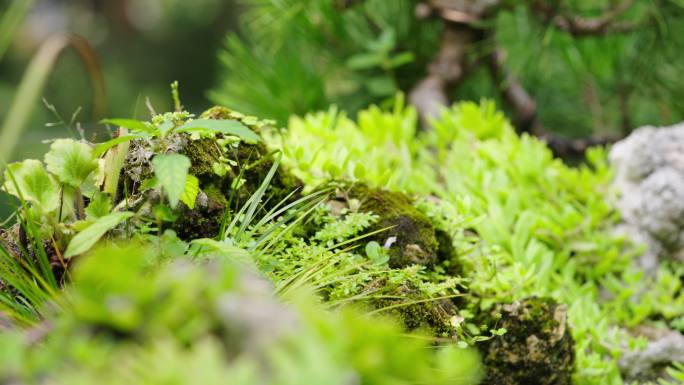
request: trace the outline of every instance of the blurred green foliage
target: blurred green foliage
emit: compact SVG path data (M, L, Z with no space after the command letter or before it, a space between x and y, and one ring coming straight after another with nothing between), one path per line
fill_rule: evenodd
M215 54L226 31L234 28L239 8L232 1L202 0L190 3L174 0L165 0L105 2L94 0L81 0L66 2L50 0L36 0L11 38L12 44L0 64L0 104L9 105L26 65L36 48L48 37L59 32L73 33L83 37L93 46L106 81L108 115L126 117L150 117L145 102L148 97L154 108L161 111L171 109L167 85L176 79L182 84L183 100L187 108L196 109L206 104L205 91L212 86L216 67ZM44 99L54 107L55 114L39 102L30 123L31 128L22 139L15 159L42 154L47 147L42 140L79 134L74 130L77 122L81 123L87 138L107 139L105 134L92 119L93 115L92 91L88 81L87 73L75 55L67 53L57 64L43 93ZM11 5L22 1L8 1L0 3L0 16ZM6 109L0 109L0 121L5 118Z
M476 383L480 372L477 353L454 347L430 348L426 338L404 336L397 325L386 319L374 318L372 322L351 309L335 314L327 312L304 293L292 294L286 303L274 298L269 284L244 266L226 261L195 265L179 260L158 268L155 261L156 252L153 243L101 248L81 262L73 273L73 282L64 295L54 300L67 302L66 311L48 316L50 330L36 344L30 342L28 333L17 331L0 331L0 383L50 384L197 384L224 384L228 377L233 384L348 384L351 380L366 384L388 385L424 383L451 385Z
M338 0L245 0L249 7L243 19L241 36L230 35L221 54L223 81L211 93L213 101L285 123L290 113L300 114L325 108L331 103L352 114L370 102L381 103L400 89L407 93L425 73L427 65L437 52L442 22L435 19L417 20L414 10L419 0L367 0L343 10ZM538 116L544 128L572 136L586 136L594 132L623 132L644 124L667 124L684 119L682 72L684 61L679 53L684 46L684 4L674 0L639 0L619 21L641 23L635 31L578 38L554 28L550 22L532 12L531 2L508 2L478 23L484 38L469 49L469 60L474 66L452 95L452 99L478 101L484 97L500 100L500 88L505 85L492 80L486 57L497 47L504 48L506 70L515 75L538 103ZM614 1L575 0L561 2L541 1L551 8L558 7L558 14L591 17L614 5Z
M37 376L54 376L56 382L88 381L115 367L135 368L110 380L158 381L157 374L185 379L196 364L216 379L236 369L250 381L262 380L252 361L239 359L241 350L231 344L251 334L233 329L235 318L253 315L245 304L224 313L225 300L255 293L253 283L243 290L234 263L272 279L273 287L266 292L293 302L302 289L326 302L318 308L296 307L306 327L297 331L294 342L265 344L265 360L276 368L272 383L294 383L339 377L350 371L371 383L411 383L428 377L428 383L476 383L474 358L462 358L465 366L441 362L441 354L466 354L459 350L426 350L422 344L449 338L466 347L494 338L506 338L508 330L474 320L475 314L489 311L499 304L531 297L550 297L565 305L575 348L575 385L626 384L617 365L623 351L643 348L647 341L628 332L638 325L682 329L684 268L673 262L664 262L651 277L631 264L637 249L613 233L619 218L611 203L617 194L609 185L612 174L603 149L590 150L587 163L573 169L554 157L541 141L528 135L519 136L492 102L457 104L433 121L433 131L419 131L417 113L398 97L389 111L374 106L359 112L356 121L335 109L291 118L288 130L258 126L272 150L282 151L284 164L312 190L331 180L350 180L415 195L414 208L435 228L444 231L450 258L431 265L391 266L384 246L363 239L380 215L349 198L344 209L313 199L291 211L260 210L260 200L269 201L266 186L279 168L280 157L271 165L266 178L241 209L223 213L232 223L213 238L183 240L162 225L180 218L170 207L163 218L157 214L164 186L149 181L141 186L140 209L128 208L128 199L108 204L95 197L86 210L86 220L47 221L58 236L57 251L42 244L44 220L32 214L46 206L54 211L54 202L32 187L56 180L85 188L90 183L79 170L91 170L92 156L85 156L86 143L56 141L47 174L37 160L17 163L10 168L31 195L17 217L39 258L32 270L16 263L33 260L13 246L11 232L2 232L4 247L0 249L0 278L5 284L0 305L17 322L35 325L39 318L50 320L55 327L39 347L16 344L16 333L7 334L14 353L26 358L10 372L30 383ZM345 318L347 304L369 305L366 317L394 309L454 298L447 319L452 331L429 325L436 313L420 312L414 328L425 328L431 335L413 336L421 345L403 344L395 350L397 329L376 341L372 323ZM216 134L206 128L199 133L184 133L188 112L159 114L153 123L122 121L143 133L170 127L162 141L153 133L143 139L157 151L172 155L181 141L202 141ZM66 246L65 239L91 239L79 254L99 239L126 239L134 249L109 248L93 254L60 280L55 277L51 258ZM269 330L288 318L280 307L276 316L266 316ZM67 341L80 350L59 356L52 351ZM58 153L80 153L62 158L75 161L69 166L56 160ZM73 282L62 295L56 282ZM246 145L238 136L223 145ZM313 371L310 357L321 360ZM376 306L386 298L397 302ZM333 317L326 310L343 311ZM405 323L409 316L398 312Z

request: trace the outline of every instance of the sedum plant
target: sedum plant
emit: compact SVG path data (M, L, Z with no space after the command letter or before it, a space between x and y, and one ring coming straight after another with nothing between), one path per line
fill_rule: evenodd
M284 148L284 163L311 186L332 179L345 178L408 193L434 197L442 206L441 210L426 209L433 221L448 229L453 240L463 239L463 234L475 235L478 240L470 251L462 248L458 254L471 299L482 309L490 309L496 302L518 300L531 296L551 297L567 305L569 324L573 333L576 355L575 384L623 383L617 360L624 349L637 349L645 346L646 340L629 335L627 328L664 319L676 329L684 308L679 289L683 275L677 266L661 266L658 281L651 279L644 281L630 263L637 250L612 233L619 217L612 204L617 192L610 189L611 172L603 148L589 150L586 163L571 167L556 159L541 141L526 135L518 136L503 115L489 102L459 104L447 109L430 123L434 130L418 133L416 114L412 107L404 107L400 97L390 112L373 107L360 111L355 121L335 109L291 118L287 130L267 136L270 144Z

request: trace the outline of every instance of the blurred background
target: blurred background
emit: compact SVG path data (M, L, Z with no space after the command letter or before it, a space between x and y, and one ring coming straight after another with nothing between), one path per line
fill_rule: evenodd
M218 67L216 55L226 33L236 28L240 8L231 1L217 0L36 0L26 14L0 64L0 121L4 120L10 104L28 64L40 45L50 37L60 32L68 32L82 36L90 43L100 64L106 87L106 116L149 119L149 113L144 101L148 97L157 111L167 111L171 105L169 85L174 79L179 81L184 104L191 112L207 108L206 91L216 79ZM11 158L41 157L48 146L42 140L71 134L62 124L45 126L63 120L69 124L75 112L75 120L87 125L93 122L93 92L87 71L78 56L68 48L58 59L42 94L46 102L50 103L62 118L58 117L42 103L36 106L26 130ZM0 15L7 11L13 1L1 0Z

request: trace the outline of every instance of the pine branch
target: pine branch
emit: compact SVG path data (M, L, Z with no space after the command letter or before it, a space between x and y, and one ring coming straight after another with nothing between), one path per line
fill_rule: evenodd
M557 28L578 37L587 36L597 36L615 33L629 32L639 27L641 23L616 20L621 16L631 9L635 2L634 0L624 0L604 11L602 15L596 17L590 18L572 15L566 15L560 14L558 9L547 4L541 0L535 0L532 5L531 9L536 14L551 22Z
M582 158L587 149L594 146L604 146L615 142L622 138L618 136L594 136L586 138L570 139L547 130L541 126L537 118L537 102L527 91L516 76L508 71L505 66L503 49L497 48L491 56L489 62L493 78L501 85L501 93L505 101L513 111L513 120L516 131L529 133L546 142L548 146L556 156L566 159L573 159Z

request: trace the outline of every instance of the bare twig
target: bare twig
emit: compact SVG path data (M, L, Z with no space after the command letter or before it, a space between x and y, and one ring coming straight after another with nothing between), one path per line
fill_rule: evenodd
M585 138L576 138L578 139L569 138L538 128L535 134L538 138L546 142L548 146L556 156L565 159L577 159L583 157L587 149L597 146L605 146L616 142L622 138L616 135L609 135L593 136Z

